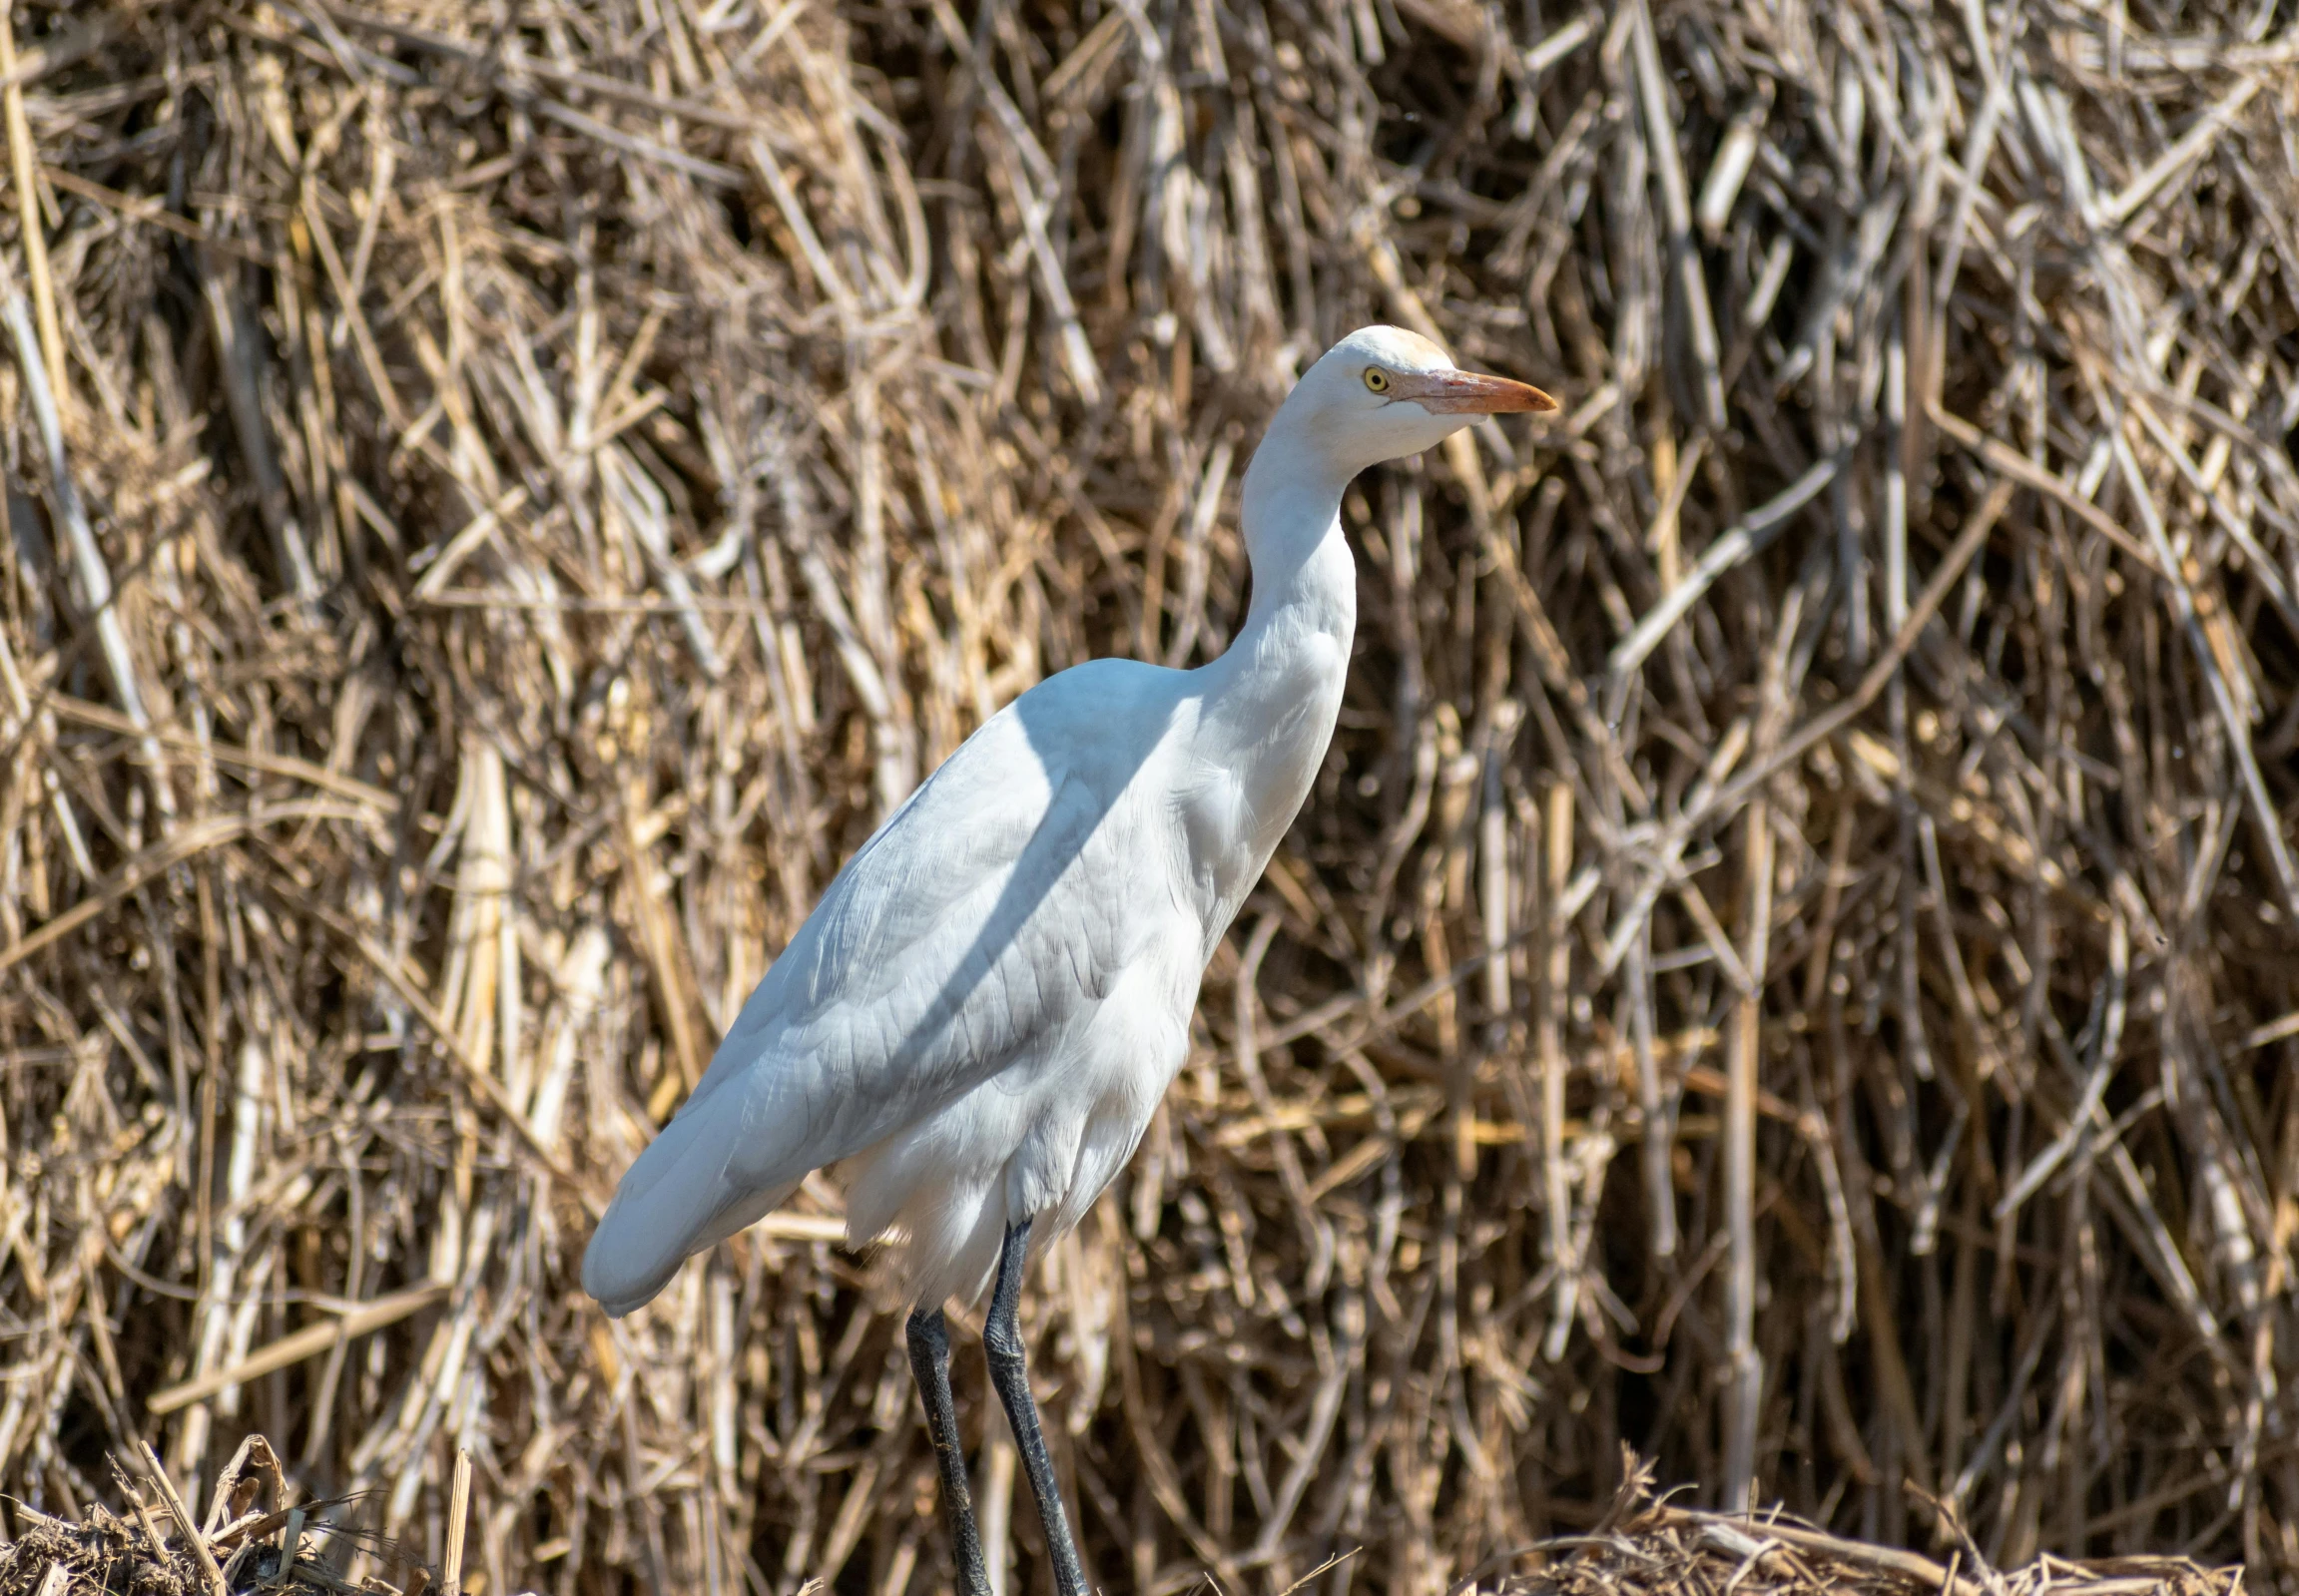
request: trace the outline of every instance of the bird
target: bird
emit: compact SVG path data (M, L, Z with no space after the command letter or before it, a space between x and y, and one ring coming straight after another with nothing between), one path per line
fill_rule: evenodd
M1312 790L1342 707L1356 618L1356 567L1340 522L1344 490L1365 469L1429 449L1487 414L1554 411L1557 401L1528 383L1459 369L1434 339L1396 326L1366 326L1339 340L1304 372L1270 420L1241 485L1240 522L1252 576L1246 617L1226 651L1191 671L1105 657L1054 674L994 713L895 809L848 862L749 997L684 1106L626 1171L582 1261L583 1289L617 1319L653 1300L687 1259L767 1216L817 1170L839 1166L850 1246L887 1242L908 1310L905 1339L937 1462L959 1596L989 1596L948 1377L947 1303L975 1304L990 1287L983 1350L1042 1521L1058 1596L1085 1596L1086 1584L1031 1394L1017 1309L1028 1265L1078 1222L1133 1153L1187 1053L1190 1020L1206 965Z

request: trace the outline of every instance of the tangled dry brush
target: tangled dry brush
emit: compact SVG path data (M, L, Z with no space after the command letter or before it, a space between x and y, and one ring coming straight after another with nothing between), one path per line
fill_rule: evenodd
M1027 1314L1091 1569L1111 1589L1283 1591L1342 1552L1316 1588L1437 1593L1606 1514L1631 1447L1708 1505L1755 1498L1975 1570L2150 1548L2252 1562L2252 1588L2289 1589L2299 1562L2299 879L2290 834L2299 805L2299 33L2277 0L367 0L17 1L0 59L9 164L0 408L10 527L0 579L0 1490L61 1520L127 1507L111 1469L148 1438L194 1504L248 1430L369 1539L336 1559L398 1584L439 1553L454 1454L471 1452L469 1589L932 1592L947 1576L896 1321L840 1234L835 1181L688 1271L652 1311L610 1326L574 1284L592 1215L846 854L988 712L1048 672L1108 652L1185 665L1222 649L1248 581L1234 519L1243 460L1294 370L1343 330L1390 319L1565 398L1553 424L1492 423L1352 493L1364 625L1341 732L1318 792L1210 972L1191 1061L1132 1167L1042 1275ZM966 1379L978 1487L1019 1589L1042 1579L1003 1427Z

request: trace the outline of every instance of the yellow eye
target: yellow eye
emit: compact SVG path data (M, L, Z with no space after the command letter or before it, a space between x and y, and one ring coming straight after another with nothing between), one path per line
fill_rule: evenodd
M1367 368L1362 376L1366 385L1374 393L1383 393L1390 388L1390 378L1385 372L1377 368Z

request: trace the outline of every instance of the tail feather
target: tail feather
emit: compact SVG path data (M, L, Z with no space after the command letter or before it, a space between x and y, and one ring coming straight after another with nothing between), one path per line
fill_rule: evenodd
M687 1258L757 1221L792 1195L799 1181L762 1186L736 1176L733 1165L742 1114L681 1112L634 1162L593 1234L582 1263L582 1286L613 1318L622 1318L658 1296Z

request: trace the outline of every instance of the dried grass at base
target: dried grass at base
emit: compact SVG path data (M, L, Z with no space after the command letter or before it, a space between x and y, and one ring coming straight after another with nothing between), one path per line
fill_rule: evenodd
M2075 1561L2043 1554L2025 1568L1998 1570L1963 1533L1951 1533L1960 1543L1944 1562L1910 1551L1833 1534L1776 1511L1742 1515L1700 1510L1653 1500L1651 1467L1626 1454L1621 1485L1603 1518L1584 1533L1559 1537L1504 1560L1534 1566L1528 1571L1472 1586L1495 1596L2042 1596L2047 1590L2066 1596L2243 1596L2245 1571L2237 1567L2211 1568L2185 1557L2141 1556Z
M16 1536L0 1544L0 1596L130 1596L149 1590L173 1596L223 1596L236 1592L365 1593L369 1596L422 1596L435 1571L409 1558L401 1547L363 1535L339 1521L354 1504L301 1498L287 1483L267 1437L251 1434L223 1467L206 1518L193 1521L174 1484L147 1468L140 1481L117 1469L113 1480L125 1504L118 1514L93 1504L80 1522L54 1518L15 1502ZM345 1580L339 1570L346 1550L357 1543L376 1553L393 1577ZM460 1586L450 1579L444 1596L460 1596Z
M0 1491L75 1522L147 1436L196 1498L240 1429L275 1435L298 1489L342 1496L435 1563L454 1448L475 1454L471 1565L489 1590L939 1589L947 1575L895 1321L841 1250L835 1183L685 1273L655 1309L610 1328L575 1288L589 1217L844 856L980 718L1050 670L1107 652L1188 665L1220 649L1245 597L1235 485L1292 368L1356 323L1401 320L1565 398L1555 424L1507 423L1362 481L1344 513L1362 564L1361 645L1333 765L1209 976L1190 1061L1132 1169L1042 1275L1027 1316L1090 1566L1113 1588L1278 1590L1350 1546L1320 1585L1434 1596L1493 1553L1594 1523L1633 1441L1671 1482L1740 1479L1829 1531L1923 1545L1943 1496L1993 1562L2186 1548L2280 1590L2298 1561L2299 971L2289 841L2299 710L2294 45L2273 8L1738 4L1482 7L1459 0L969 0L963 7L681 0L482 6L17 4L10 159L36 168L44 226L0 233L22 313L0 381L10 526L0 604ZM960 1330L965 1430L1030 1579L1032 1530ZM57 376L68 470L51 468L29 378Z
M2185 1557L2134 1556L2077 1562L2044 1554L2025 1568L1980 1575L1956 1557L1943 1562L1834 1535L1792 1522L1661 1508L1638 1514L1605 1535L1560 1538L1546 1549L1555 1560L1535 1573L1510 1578L1497 1586L1497 1596L1673 1596L1729 1592L1752 1596L2040 1596L2047 1591L2063 1596L2241 1596L2246 1584L2241 1568L2210 1568Z
M1473 1576L1453 1588L1499 1596L1683 1596L1741 1592L1750 1596L2243 1596L2241 1568L2210 1568L2184 1557L2140 1556L2074 1561L2045 1554L2025 1569L1999 1571L1960 1550L1944 1564L1918 1554L1831 1534L1774 1513L1739 1516L1651 1502L1651 1472L1630 1457L1624 1463L1624 1482L1603 1519L1589 1530L1489 1560L1533 1568L1495 1580ZM335 1529L317 1516L327 1503L291 1510L265 1438L249 1437L220 1480L218 1508L210 1513L207 1563L146 1513L120 1518L97 1506L77 1525L18 1508L19 1537L0 1549L0 1596L72 1596L78 1591L194 1593L227 1590L416 1596L435 1585L433 1569L392 1561L396 1584L369 1575L354 1584L339 1577L328 1554ZM269 1498L259 1500L257 1470L241 1473L252 1449L268 1466ZM808 1580L799 1596L823 1596L825 1585Z

